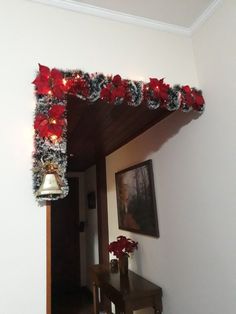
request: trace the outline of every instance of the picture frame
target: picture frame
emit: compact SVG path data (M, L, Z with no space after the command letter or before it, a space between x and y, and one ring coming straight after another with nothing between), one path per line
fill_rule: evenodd
M119 228L120 229L155 237L159 237L159 232L156 201L154 182L152 160L145 161L115 173L117 203L118 220Z
M95 191L92 191L88 193L87 196L87 205L88 209L95 209L96 207L96 196Z

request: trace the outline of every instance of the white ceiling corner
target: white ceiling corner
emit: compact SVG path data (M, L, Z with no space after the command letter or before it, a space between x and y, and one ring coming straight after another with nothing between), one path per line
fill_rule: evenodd
M185 35L190 35L211 16L222 0L164 0L149 0L149 4L147 7L147 1L143 0L128 0L124 2L117 0L109 1L111 0L31 0L31 1L65 9L109 19L118 21L142 26L170 32ZM131 5L135 2L135 7Z
M222 0L215 0L211 2L211 3L203 12L192 24L189 29L190 29L191 34L201 26L214 12L217 8L222 2Z

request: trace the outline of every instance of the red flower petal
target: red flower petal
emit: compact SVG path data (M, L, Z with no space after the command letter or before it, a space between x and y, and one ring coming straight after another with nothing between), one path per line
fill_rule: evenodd
M154 89L158 84L158 80L154 78L150 78L150 83L149 84L152 89Z
M119 86L119 87L113 89L112 93L111 91L113 97L116 98L118 97L121 98L125 97L125 88L123 86Z
M107 88L103 88L100 93L100 96L102 99L109 100L110 96L110 90Z
M115 75L112 80L112 82L115 86L116 84L116 86L121 84L122 80L120 75Z
M51 78L55 80L61 80L62 82L63 76L62 72L54 68L51 70Z
M38 94L48 94L49 90L50 92L50 87L48 81L47 82L45 81L41 81L37 86L37 90Z
M168 91L166 90L161 91L163 90L160 91L160 98L161 96L162 100L167 101L168 99Z
M37 130L39 130L41 124L45 119L47 122L47 118L46 115L42 114L38 114L35 119L34 124L34 128Z
M66 120L64 119L56 119L56 124L62 126L64 126L66 124Z
M116 95L114 93L110 93L110 98L107 100L110 101L111 103L115 103L116 99Z
M62 99L64 96L64 89L63 87L58 85L54 85L52 89L52 91L53 95L57 97L58 99Z
M61 137L62 133L63 133L63 129L60 125L54 124L50 124L48 128L49 132L48 133L48 137L54 135L56 135L58 138Z
M197 106L203 106L205 102L203 97L201 93L194 93L195 103Z
M39 63L39 68L40 76L42 76L46 78L49 78L50 74L50 69L47 67L40 64Z
M48 137L49 135L49 125L47 121L45 120L44 119L44 124L41 124L39 130L39 136L43 138L44 137Z
M49 113L48 111L49 117L57 119L62 117L62 116L65 112L65 106L61 105L53 105L49 111Z
M185 93L191 93L192 92L190 87L187 85L185 86L183 86L182 89Z

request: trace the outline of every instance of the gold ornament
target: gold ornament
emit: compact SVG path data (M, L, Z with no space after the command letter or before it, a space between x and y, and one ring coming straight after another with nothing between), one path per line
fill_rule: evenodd
M39 165L38 166L33 168L33 171L38 172L42 172L43 176L42 184L41 184L39 189L36 193L36 196L54 195L58 195L62 194L62 190L61 189L62 183L60 177L58 173L58 166L54 163L50 161L45 162L41 160Z

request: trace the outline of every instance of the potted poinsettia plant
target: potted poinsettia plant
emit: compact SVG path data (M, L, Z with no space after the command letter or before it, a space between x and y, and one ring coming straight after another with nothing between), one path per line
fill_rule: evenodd
M134 252L134 250L138 249L138 242L136 242L129 238L127 238L124 236L118 236L116 241L114 241L110 243L108 248L109 252L116 256L118 258L119 262L120 274L127 274L128 272L128 258L130 255L130 254Z

